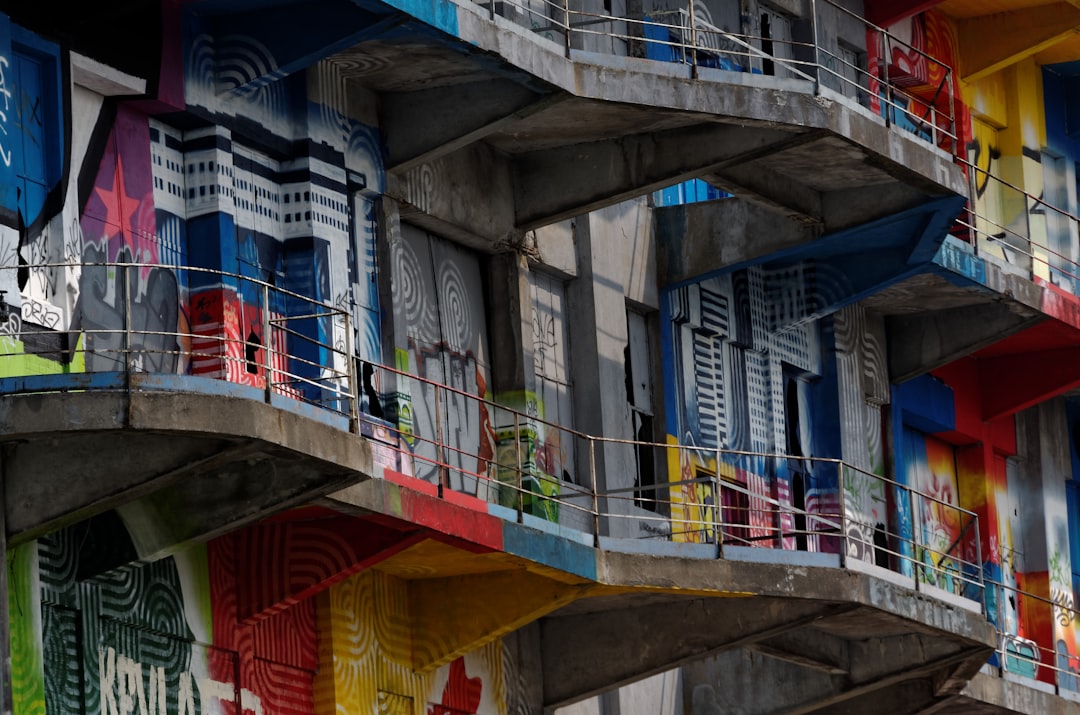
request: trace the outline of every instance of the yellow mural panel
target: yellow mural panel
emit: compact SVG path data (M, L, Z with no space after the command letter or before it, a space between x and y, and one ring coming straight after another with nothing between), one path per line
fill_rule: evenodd
M974 118L998 128L1004 128L1008 122L1008 104L1007 100L1004 73L999 72L971 83L964 83L962 90L964 101L971 111Z
M413 638L406 581L372 570L354 576L332 587L319 596L320 667L315 684L315 712L319 715L382 713L389 715L445 715L467 713L482 715L505 715L507 698L502 669L502 643L497 640L431 672L417 673L410 667Z

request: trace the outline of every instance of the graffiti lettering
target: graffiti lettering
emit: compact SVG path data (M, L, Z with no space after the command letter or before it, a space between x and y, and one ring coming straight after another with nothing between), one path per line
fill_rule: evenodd
M0 320L0 335L4 335L16 338L18 338L22 331L22 321L18 312L12 312L7 315L6 319Z
M5 70L9 65L9 60L0 54L0 96L3 100L3 108L0 112L0 132L6 137L8 133L6 125L8 120L7 115L12 95L11 90L7 87ZM0 161L3 161L4 165L10 167L12 158L11 150L6 148L3 142L0 142Z
M993 163L1001 158L1001 153L999 148L995 146L983 147L981 141L977 138L968 143L969 161L978 168L975 177L975 189L977 198L982 198L986 191L990 176L993 171Z
M98 649L101 699L101 715L166 715L169 698L165 667L147 666L144 678L144 665L108 647ZM195 693L197 688L201 710L205 712L215 712L218 708L211 706L210 701L217 700L223 703L234 703L238 692L234 684L195 676L186 671L179 674L175 697L179 715L201 715L195 704ZM247 688L239 690L241 711L264 715L261 699Z
M494 456L495 435L487 412L477 400L464 395L474 395L483 399L486 385L475 358L471 354L461 355L445 349L424 350L413 344L418 374L435 380L458 390L444 392L442 442L450 447L445 456L449 469L452 489L476 495L479 487L479 481L464 476L487 471L487 460ZM434 395L425 394L421 400L414 395L412 421L414 434L423 435L436 435L438 422L434 410ZM432 479L434 466L418 468L417 475ZM425 384L417 388L425 392L434 389ZM479 455L483 458L478 460L469 455Z
M78 314L94 348L87 360L88 370L114 370L124 363L123 352L127 335L125 303L130 310L131 352L139 357L140 368L157 372L175 372L179 363L179 348L176 337L179 315L179 289L175 275L168 269L153 267L140 279L138 270L131 269L126 279L122 268L100 265L106 261L105 246L97 247L88 244L84 253L85 267L80 278L80 294ZM125 286L129 286L133 297L127 300Z
M534 366L537 374L545 374L546 360L549 352L553 354L557 346L555 321L553 316L543 314L535 309L533 313L534 344L533 348Z
M62 314L59 308L47 303L38 300L22 294L21 318L23 322L31 323L51 329L58 329L62 321Z

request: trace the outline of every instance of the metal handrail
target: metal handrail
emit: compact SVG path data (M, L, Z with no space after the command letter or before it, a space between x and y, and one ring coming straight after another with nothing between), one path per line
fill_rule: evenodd
M87 371L151 372L144 361L174 360L178 366L185 364L193 374L229 380L231 375L254 375L240 382L263 384L268 402L276 394L315 404L328 410L348 415L354 399L351 356L330 341L324 341L294 326L301 323L316 323L331 336L340 324L349 325L349 315L334 306L248 276L232 272L177 264L128 261L88 261L84 262L57 262L18 266L0 266L0 275L15 278L10 272L71 271L86 279L88 270L103 269L115 286L109 292L116 304L109 307L123 325L111 326L83 325L84 313L79 311L67 316L67 324L47 328L34 320L40 316L23 316L24 309L42 301L29 296L20 296L21 305L0 295L0 337L17 340L41 340L44 335L64 335L56 350L37 351L42 355L59 357L69 362L92 358L102 364ZM133 287L135 273L164 269L178 277L175 299L181 312L190 312L184 301L191 275L210 275L213 280L197 289L211 291L235 291L242 306L244 293L259 296L249 307L256 307L261 317L259 343L250 343L242 328L248 318L240 318L234 326L215 323L209 329L194 323L187 331L140 327L132 322L133 306L138 301L138 290ZM0 353L0 364L11 377L17 376L19 352L9 342ZM305 344L325 355L314 359L281 346L286 341ZM264 356L255 362L251 357L261 349ZM99 280L102 275L90 274L90 280ZM227 333L230 328L236 331L236 338ZM70 345L70 335L80 336ZM91 287L81 286L80 295ZM208 363L202 368L193 367L198 363Z
M901 47L940 68L943 76L933 98L928 100L890 81L884 68L877 72L848 63L820 44L817 28L816 3L811 3L812 42L760 37L723 30L695 16L693 3L688 1L686 7L653 11L640 15L611 15L570 7L568 0L499 0L499 6L515 8L537 34L556 32L562 36L562 49L570 56L572 36L594 36L630 43L644 43L671 48L673 59L689 65L692 77L700 78L699 67L708 66L708 58L714 55L745 59L748 72L754 61L768 61L799 78L813 83L816 92L820 90L822 74L832 77L844 86L854 86L858 97L883 104L882 115L890 126L899 115L910 118L914 133L927 132L929 143L945 148L956 156L962 151L955 129L955 113L952 94L954 71L952 67L873 24L832 0L821 0L827 5L863 23L869 33L875 33L884 48ZM832 58L864 81L854 81L822 60L823 56ZM790 57L767 52L754 45L769 42L774 47L787 47ZM937 101L945 87L950 91L948 110L937 108ZM813 59L796 59L797 49L802 49ZM496 1L489 0L492 19L496 14ZM873 84L881 85L881 93L870 92ZM660 30L646 36L649 27ZM678 21L674 23L665 20L673 15ZM627 28L620 33L618 24Z
M1044 607L1050 610L1049 622L1056 622L1065 626L1080 622L1080 613L1075 604L1071 605L1023 590L997 580L985 578L986 594L996 591L999 607L994 624L997 635L996 654L998 658L997 667L1001 676L1008 672L1014 677L1030 677L1037 680L1043 680L1039 675L1043 669L1051 673L1056 692L1060 694L1062 688L1080 696L1080 654L1072 655L1059 653L1056 649L1041 644L1031 638L1006 630L1001 610L1002 596L1006 593L1013 594L1016 603L1015 608L1019 614L1022 603L1027 610ZM1035 658L1029 658L1018 650L1009 650L1009 644L1020 644L1034 647ZM1058 662L1063 655L1075 663L1076 670L1061 667ZM1018 665L1025 662L1029 664L1030 674L1022 672ZM1073 687L1062 687L1063 676L1072 680Z
M737 469L738 460L756 460L773 464L801 462L837 470L837 490L843 490L845 481L860 475L876 480L881 489L902 489L921 511L949 515L943 518L957 526L958 537L950 531L949 542L926 541L919 515L912 511L913 520L902 529L882 531L891 545L873 545L897 569L913 578L913 585L949 582L954 593L970 598L972 587L981 594L981 564L965 557L964 551L978 555L978 517L974 512L888 478L874 474L835 458L817 458L741 450L728 450L589 435L455 387L396 368L376 366L388 378L413 383L411 387L396 383L386 395L407 393L411 402L419 398L439 406L455 399L468 400L503 418L496 430L516 446L511 459L496 456L483 464L477 454L448 438L440 414L435 417L434 433L422 435L389 423L385 428L393 437L389 448L397 453L407 474L439 473L439 482L445 486L448 475L476 496L496 494L495 501L516 506L519 521L524 499L581 515L580 529L590 529L596 544L602 536L600 522L630 521L653 526L637 538L678 540L683 537L716 545L719 554L724 544L760 545L764 540L785 549L785 541L805 534L833 540L843 558L853 537L845 525L864 525L865 518L838 497L836 509L824 508L814 511L797 507L773 494L759 494L748 486L720 478L719 474L608 490L601 488L594 455L599 451L616 447L645 448L656 454L658 463L672 449L698 461L725 463ZM575 442L575 449L586 472L575 484L525 465L520 453L523 440L535 439L540 425L559 432L559 443ZM704 488L712 493L712 502L700 504L673 494L664 500L657 494L690 488ZM559 489L550 494L523 487L526 478L548 482ZM741 494L742 504L725 504L720 497L723 492ZM730 522L726 515L737 511L743 517ZM469 459L466 467L449 457ZM474 460L482 469L472 467Z

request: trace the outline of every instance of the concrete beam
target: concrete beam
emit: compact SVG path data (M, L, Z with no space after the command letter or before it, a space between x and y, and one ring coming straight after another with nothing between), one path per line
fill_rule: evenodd
M1080 386L1080 346L1068 347L978 359L980 393L982 397L982 415L985 422L1012 414Z
M1017 310L1009 304L1001 301L989 301L976 305L885 317L889 351L889 373L891 382L901 382L911 379L985 347L1045 319L1043 315Z
M628 609L595 611L576 615L551 617L543 620L540 627L545 707L553 708L579 701L610 689L721 651L744 647L852 609L855 605L759 598L745 599L680 599L661 604ZM626 642L639 644L632 654L626 651Z
M428 672L525 625L581 597L589 587L564 583L521 569L509 571L441 578L412 580L408 582L410 612L413 634L412 666L417 672ZM477 608L476 594L484 594L483 608Z
M957 21L960 50L960 75L969 82L978 80L1039 52L1080 31L1080 8L1069 2L1059 2L1050 4L981 16ZM996 38L993 42L986 42L987 37Z
M142 558L158 556L184 541L211 536L312 497L338 489L372 474L370 444L345 430L327 429L326 424L255 400L220 395L139 390L144 377L133 375L131 393L98 391L9 395L0 404L0 432L3 436L4 500L9 541L16 544L112 509L124 509L123 517L146 522L145 540L136 545ZM147 375L148 384L161 376Z
M828 696L785 711L785 715L805 715L823 710L830 713L866 713L870 704L862 699L871 695L875 713L879 704L897 702L902 704L899 708L884 711L891 713L905 713L916 712L937 697L939 693L934 692L934 675L940 671L950 671L967 663L983 664L993 650L989 647L968 645L956 649L947 655L930 660L919 654L921 663L913 666L908 663L894 664L893 670L878 677L858 682ZM885 694L898 688L904 691L917 690L923 697L916 698L911 696L899 701L885 697Z
M375 39L409 20L407 15L396 12L381 19L354 4L335 0L307 0L285 4L260 6L256 9L213 18L214 29L244 27L247 38L216 39L215 73L218 88L241 94L257 89L310 66L321 60L368 40Z
M763 654L772 658L786 661L802 667L820 671L830 675L848 675L850 669L848 653L849 647L848 641L816 629L804 629L781 634L768 640L752 644L749 649Z
M1016 713L1037 713L1041 715L1070 715L1076 712L1076 704L1054 693L1052 689L1048 692L1035 687L1031 687L1016 679L982 673L978 673L965 687L957 703L960 707L967 706L973 710L977 706L981 712ZM947 708L940 712L950 712Z
M723 200L660 208L656 210L658 282L662 285L683 282L725 267L759 259L781 250L786 250L820 238L820 227L794 220L784 213L747 200L732 198Z
M526 118L567 98L566 93L543 95L517 82L499 79L468 83L404 93L387 93L380 96L381 126L387 128L382 132L386 142L388 171L405 171L453 152L517 121Z
M824 135L822 131L797 128L779 129L716 123L703 123L692 127L579 144L518 155L513 162L515 225L525 230L537 227L734 165L751 162L777 152L814 141Z
M786 212L791 218L805 224L824 224L824 213L821 194L805 184L759 166L740 165L730 167L706 176L705 180L732 194L760 204L766 207Z
M928 199L925 193L911 185L898 181L890 183L870 186L846 188L842 190L823 192L820 197L825 234L861 225L880 218L900 213L926 203Z
M492 251L509 245L522 233L515 230L513 208L513 173L508 157L482 142L475 142L459 150L401 172L387 173L386 194L398 202L401 221L412 223L482 251Z

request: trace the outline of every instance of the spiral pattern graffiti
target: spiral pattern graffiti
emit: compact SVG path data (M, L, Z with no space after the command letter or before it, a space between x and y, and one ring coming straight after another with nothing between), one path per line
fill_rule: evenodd
M406 321L411 333L416 334L428 340L437 340L438 334L434 303L426 295L423 269L415 252L406 240L395 244L393 279L393 300L404 309Z
M444 336L450 348L456 352L464 354L472 348L471 341L473 332L469 301L468 288L458 266L451 260L446 260L439 267L439 276L438 276L440 312L444 320Z

